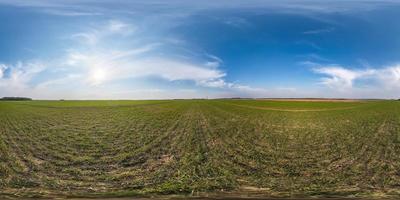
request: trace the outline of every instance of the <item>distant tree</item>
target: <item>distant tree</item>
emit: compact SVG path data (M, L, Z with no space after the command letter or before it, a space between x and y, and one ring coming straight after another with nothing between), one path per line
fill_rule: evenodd
M4 97L0 99L0 100L5 101L28 101L32 100L31 98L23 97Z

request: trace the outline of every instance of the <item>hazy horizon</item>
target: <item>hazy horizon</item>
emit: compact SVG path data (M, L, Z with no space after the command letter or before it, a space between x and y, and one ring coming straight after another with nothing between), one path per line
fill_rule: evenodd
M400 95L400 24L396 21L400 16L400 2L388 0L378 1L318 1L314 0L288 1L195 1L110 1L75 0L71 1L29 0L0 0L0 80L0 96L23 96L35 99L74 99L78 100L113 99L166 99L201 98L325 98L398 99Z

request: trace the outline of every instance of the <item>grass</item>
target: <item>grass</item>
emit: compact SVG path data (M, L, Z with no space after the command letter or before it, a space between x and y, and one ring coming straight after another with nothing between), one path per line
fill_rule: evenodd
M211 194L216 192L224 194L255 195L278 197L309 197L313 196L332 197L400 197L400 101L328 102L297 102L241 100L166 100L162 101L56 101L0 102L0 197L101 197L136 196L176 194Z

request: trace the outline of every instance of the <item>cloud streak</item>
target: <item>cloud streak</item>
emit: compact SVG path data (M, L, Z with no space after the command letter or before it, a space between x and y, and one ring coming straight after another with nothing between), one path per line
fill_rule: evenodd
M109 82L140 77L155 77L170 81L193 81L197 86L213 88L238 89L238 90L251 89L247 86L243 86L227 82L223 79L227 74L219 69L223 61L214 55L206 54L206 60L202 62L190 60L192 58L178 59L171 56L154 53L167 44L161 42L159 43L151 43L143 44L135 48L125 50L115 49L97 49L91 52L77 50L70 52L65 63L72 67L85 69L86 77L85 83L94 86ZM104 38L109 36L116 40L121 36L125 35L131 32L134 26L117 20L112 20L107 23L107 25L100 28L72 35L72 39L86 39L82 41L88 45L95 45Z
M132 34L136 28L132 25L118 20L110 20L105 23L102 23L102 24L95 27L90 28L90 30L83 32L76 33L71 35L71 39L80 41L85 43L89 45L95 45L101 40L107 37L114 36L115 38L115 35L120 36L124 36L124 37L128 36Z
M356 94L360 97L389 98L397 98L397 96L400 92L400 65L395 65L379 68L357 69L350 69L340 66L332 66L318 67L313 69L314 73L322 74L326 77L321 78L320 83L321 84L335 91L339 92L339 94L344 95L351 96L352 94Z
M374 0L360 0L340 1L328 0L323 2L316 0L305 0L295 1L287 0L275 1L253 0L248 1L234 0L208 1L188 1L180 0L160 1L156 0L142 1L117 1L118 4L123 6L115 10L112 5L116 2L112 0L95 1L91 0L60 0L56 1L48 0L0 0L0 4L33 8L45 13L53 15L58 15L70 17L90 15L96 15L113 12L114 13L132 13L132 7L140 8L140 12L150 12L154 9L164 12L172 11L171 9L188 12L197 12L206 10L223 9L229 10L242 8L249 9L262 9L268 12L293 13L297 14L310 15L310 13L338 13L336 12L347 13L357 11L373 10L380 7L394 5L399 2L391 0L372 1ZM231 24L238 25L237 20ZM142 8L150 8L152 9L144 10Z
M88 76L87 82L92 85L96 85L111 81L140 77L148 77L155 76L169 81L186 80L194 81L196 84L204 86L218 86L212 84L216 81L220 81L226 74L217 69L204 66L200 64L190 63L169 58L150 56L152 57L142 58L141 55L152 50L152 48L147 46L142 48L127 50L129 51L120 51L117 53L111 53L107 52L89 55L82 53L72 53L69 57L68 63L73 67L82 68L87 70ZM90 75L99 71L104 71L106 75L102 80L92 79Z
M311 30L303 32L303 34L309 35L313 35L325 33L329 33L335 30L335 28L331 27L330 28L326 28L320 29Z

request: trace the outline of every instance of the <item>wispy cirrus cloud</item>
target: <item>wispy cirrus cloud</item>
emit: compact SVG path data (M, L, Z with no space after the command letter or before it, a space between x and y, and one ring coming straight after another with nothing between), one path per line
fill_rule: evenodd
M202 87L244 90L250 90L250 87L232 83L225 81L226 73L219 68L224 61L215 55L205 54L206 59L202 61L188 57L185 59L179 59L175 56L170 56L167 54L162 54L154 53L170 43L156 42L158 43L145 43L134 48L121 50L122 49L97 49L91 52L78 50L70 51L65 62L70 66L85 69L86 77L85 82L93 86L100 85L108 82L140 77L157 77L169 81L191 81L197 85ZM136 26L115 20L107 22L107 26L102 26L99 28L73 35L72 39L87 39L82 41L90 46L102 41L101 38L110 36L117 41L119 36L129 33Z
M84 69L87 74L86 82L92 85L98 85L107 82L130 78L154 76L170 81L183 80L190 80L199 85L206 86L218 86L215 83L219 81L226 74L217 69L222 61L213 57L204 64L198 63L188 60L185 61L152 53L162 46L162 43L145 43L132 49L105 49L98 48L90 52L75 50L70 51L65 63L73 67ZM129 35L134 30L133 25L116 20L109 20L104 27L92 28L88 31L71 35L73 39L77 39L88 45L94 45L100 42L101 44L103 38L111 36L114 41L120 39L120 37Z
M20 7L25 7L33 9L34 11L46 14L53 15L68 17L75 17L92 16L103 15L105 10L100 7L93 6L89 5L94 2L84 0L72 1L66 1L62 0L58 1L44 0L0 0L0 5L8 5Z
M77 53L71 53L69 57L68 63L72 66L85 69L87 74L87 82L92 85L98 85L106 82L130 78L155 76L170 81L185 80L189 80L193 81L197 84L207 86L217 86L212 84L215 80L220 80L226 74L215 68L210 68L204 65L186 62L164 57L157 57L153 56L141 58L141 55L152 50L152 47L141 47L143 48L133 49L127 51L111 52L106 52L93 54ZM99 76L98 72L103 72L107 75Z
M0 64L0 91L7 93L12 93L19 92L23 93L27 88L30 88L30 83L34 77L35 77L46 69L46 65L40 62L36 61L30 62L18 62L14 65Z
M335 30L335 28L331 27L327 28L317 29L306 31L304 31L303 34L310 35L320 34L325 33L329 33Z
M45 9L40 11L51 15L65 16L74 17L90 16L94 16L103 15L103 13L94 11L93 12L87 11L74 10L68 9L69 10L57 9Z
M295 44L300 45L302 45L310 47L316 50L322 50L323 48L316 43L312 41L306 40L299 40L298 42L297 40Z
M394 5L399 2L391 0L369 1L354 0L346 1L340 1L328 0L323 2L316 0L305 0L293 1L289 0L273 1L250 0L245 2L238 0L204 1L186 1L182 0L162 1L155 0L143 1L121 1L105 0L101 1L85 0L60 0L56 1L50 0L0 0L0 4L34 8L42 12L49 14L69 16L81 16L87 14L94 14L99 13L103 14L111 12L117 12L132 13L132 7L137 7L141 9L150 7L155 8L160 11L167 11L173 9L188 12L196 12L205 10L220 9L225 9L229 10L241 8L250 9L261 9L267 12L294 13L296 14L309 15L313 13L348 13L356 11L364 11L373 10L380 7ZM242 25L242 22L233 19L231 25ZM111 6L114 4L124 5L115 9ZM146 11L153 11L151 9ZM48 11L54 9L54 11Z
M320 84L327 86L327 87L336 91L350 93L361 93L358 95L365 96L385 95L379 97L383 98L390 97L395 97L400 91L400 65L393 65L391 66L377 68L355 69L351 69L340 66L322 66L314 68L313 71L316 73L325 75L326 76L320 79ZM366 94L362 94L361 91L369 93Z
M71 35L71 39L80 41L90 45L94 45L98 43L98 41L106 37L118 35L121 36L127 36L131 34L135 31L136 27L131 24L126 23L119 20L110 20L106 22L91 28L88 31L76 33Z
M366 75L370 75L374 72L370 70L352 70L339 66L330 66L326 67L314 68L314 72L328 76L321 79L321 84L323 84L327 86L332 88L336 88L340 90L344 89L348 89L352 87L355 80L366 76Z

